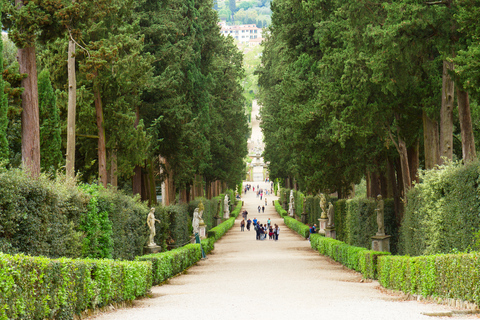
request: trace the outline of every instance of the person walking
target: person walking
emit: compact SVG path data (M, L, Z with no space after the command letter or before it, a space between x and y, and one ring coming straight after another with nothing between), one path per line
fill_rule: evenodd
M267 198L265 198L265 206L267 206Z
M246 226L248 231L250 231L250 227L252 222L251 219L248 219L247 222L247 226Z
M241 227L241 231L243 232L245 227L245 222L244 218L241 222L240 227Z
M260 235L261 237L260 231L261 233L261 227L259 223L257 223L254 228L255 228L256 234L256 240L260 240Z
M261 206L259 204L258 208L258 212L259 214L261 210Z
M266 207L262 206L262 213L264 213L265 208Z
M275 238L275 241L278 241L278 237L279 235L280 229L276 223L275 225L275 230L274 234Z
M267 223L268 227L270 228L271 224L271 220L272 219L268 218Z
M255 227L257 224L257 220L255 217L253 220L253 226Z

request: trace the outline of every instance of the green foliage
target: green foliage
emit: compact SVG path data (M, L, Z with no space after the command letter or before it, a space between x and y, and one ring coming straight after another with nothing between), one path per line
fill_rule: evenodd
M94 185L84 185L86 184L80 186L81 189L91 196L91 197L87 206L87 211L80 221L80 228L85 234L82 244L82 254L84 257L97 258L112 258L113 247L112 230L112 224L108 216L108 211L100 211L98 204L98 198L100 186Z
M56 103L56 99L50 79L50 72L45 68L38 76L39 111L40 117L40 141L41 163L42 170L54 174L61 166L63 159L61 148L62 147L60 123L60 119L58 107Z
M341 263L351 269L361 272L364 277L375 279L377 275L377 257L383 255L391 255L387 252L378 252L372 251L359 247L351 246L341 241L330 238L327 238L318 234L314 234L310 236L311 247L323 255L329 256L336 261Z
M306 225L289 216L284 216L284 222L286 226L293 230L306 239L307 238L309 237L309 226Z
M8 107L8 103L7 98L4 92L5 82L2 77L0 80L0 167L4 166L8 162L9 158L9 145L7 137L8 117L7 118ZM0 54L0 69L3 75L3 40L0 37L0 51L2 54Z
M378 268L379 280L383 287L397 290L401 290L408 293L447 298L458 299L471 302L478 304L480 301L480 289L477 284L480 279L480 261L478 252L468 254L456 254L423 256L419 257L397 256L379 257Z
M17 255L13 256L0 253L0 282L2 286L0 293L0 319L71 319L88 308L95 308L104 306L110 303L131 300L144 295L150 290L152 283L152 263L140 262L130 262L106 260L74 260L65 258L54 260L41 257L31 257L23 255Z
M200 245L196 244L188 244L188 245L169 251L160 253L141 256L137 257L135 261L150 261L152 265L152 275L153 285L158 285L177 274L184 271L202 258Z
M450 253L454 250L465 251L475 246L475 234L480 228L480 217L478 213L480 209L480 204L478 200L479 188L478 173L480 169L480 163L477 161L465 166L459 163L452 163L433 170L420 172L420 182L407 194L408 200L400 232L399 251L404 254L415 256L442 253Z

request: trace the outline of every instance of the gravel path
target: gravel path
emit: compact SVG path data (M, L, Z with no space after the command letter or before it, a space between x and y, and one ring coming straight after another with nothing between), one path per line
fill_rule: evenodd
M441 319L422 315L423 312L437 312L451 310L444 306L428 303L405 301L399 296L385 294L380 290L378 282L361 282L361 275L352 271L312 250L308 242L287 228L272 206L273 196L267 196L268 204L264 213L257 214L256 207L265 202L258 199L251 190L243 199L250 218L256 217L261 222L265 222L270 217L273 223L279 224L281 229L279 241L257 241L253 230L240 232L240 216L233 228L215 244L215 249L208 257L189 269L185 273L170 280L168 284L152 288L152 297L135 301L133 308L121 309L91 317L88 319L163 319L306 319L310 318L329 319L403 319ZM266 183L259 183L265 187Z

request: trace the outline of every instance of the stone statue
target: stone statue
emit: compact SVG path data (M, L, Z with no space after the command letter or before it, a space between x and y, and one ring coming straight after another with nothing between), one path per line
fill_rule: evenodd
M290 193L289 211L289 214L292 218L294 215L294 205L295 205L294 201L293 190L291 190Z
M321 214L321 219L327 219L327 203L325 195L322 192L320 195L320 207L322 211Z
M377 218L378 230L376 235L379 236L383 236L385 235L384 216L384 202L381 195L379 194L377 197L377 207L375 210L377 214Z
M155 226L155 221L160 222L159 220L155 219L154 212L155 212L155 208L151 208L151 209L147 217L147 224L150 230L150 232L149 241L147 246L152 247L156 246L156 244L154 241L154 236L156 235Z
M195 234L199 233L199 229L201 216L199 210L199 208L195 208L193 215L192 225L194 234Z
M224 202L224 217L227 218L228 218L230 214L229 207L229 199L228 195L225 195Z
M329 201L328 214L328 220L327 227L330 228L334 228L334 207L332 203L330 202Z

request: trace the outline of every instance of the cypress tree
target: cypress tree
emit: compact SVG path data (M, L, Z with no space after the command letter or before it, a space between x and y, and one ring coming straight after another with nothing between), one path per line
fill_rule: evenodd
M4 164L4 163L8 162L9 156L9 146L7 138L7 132L8 120L7 115L8 107L7 100L6 96L4 92L4 83L3 78L0 77L0 165ZM0 37L0 49L2 54L0 54L0 69L3 73L3 41Z
M59 168L62 161L61 144L61 135L59 111L56 105L56 99L50 79L50 75L49 70L45 69L40 73L38 82L39 100L40 124L40 139L41 143L40 147L41 153L41 166L42 170L55 172Z

